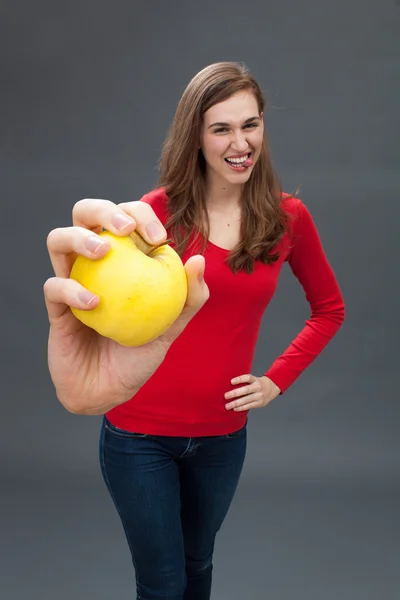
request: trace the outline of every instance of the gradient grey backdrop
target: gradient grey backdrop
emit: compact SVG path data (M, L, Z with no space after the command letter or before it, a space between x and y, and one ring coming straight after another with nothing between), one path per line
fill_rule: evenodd
M346 300L347 320L333 342L286 394L261 411L250 413L248 458L237 495L216 544L213 600L394 600L400 597L399 516L399 395L398 391L399 277L399 39L400 9L395 0L301 1L292 0L203 2L3 2L1 6L1 149L2 189L1 354L1 596L5 600L28 598L43 600L134 598L134 576L123 531L100 475L97 458L100 417L78 417L65 412L55 396L46 365L47 322L41 285L52 274L45 239L51 228L70 224L72 204L84 197L106 198L117 202L135 200L156 185L159 151L178 100L189 79L206 64L222 60L245 61L259 80L268 98L267 129L276 166L286 192L302 186L300 196L311 210ZM261 375L303 325L309 313L301 288L286 266L263 326L252 371Z

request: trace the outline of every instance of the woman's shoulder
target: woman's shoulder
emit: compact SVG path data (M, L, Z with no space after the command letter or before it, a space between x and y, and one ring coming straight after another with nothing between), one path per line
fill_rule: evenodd
M291 226L291 231L301 230L309 224L313 222L313 218L307 206L302 199L297 196L292 194L282 193L281 207L288 217L289 222Z
M287 227L286 232L291 244L294 244L303 238L314 234L316 229L314 223L311 213L302 199L295 195L286 193L282 193L281 207L287 216Z
M284 211L291 216L295 217L299 215L303 206L303 204L300 198L292 194L286 193L283 192L281 198L281 205Z

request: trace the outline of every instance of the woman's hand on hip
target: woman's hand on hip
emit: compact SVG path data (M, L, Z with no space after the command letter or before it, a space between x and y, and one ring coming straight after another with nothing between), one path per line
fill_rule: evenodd
M224 394L226 400L236 399L224 405L227 410L233 410L234 412L245 411L254 408L260 408L265 406L280 394L281 390L272 380L265 376L257 377L251 374L245 374L231 380L232 385L246 384L239 387Z

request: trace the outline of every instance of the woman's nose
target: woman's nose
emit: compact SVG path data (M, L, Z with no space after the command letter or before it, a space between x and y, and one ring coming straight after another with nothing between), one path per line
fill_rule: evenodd
M242 152L248 149L248 144L245 133L241 133L235 135L231 145L237 152Z

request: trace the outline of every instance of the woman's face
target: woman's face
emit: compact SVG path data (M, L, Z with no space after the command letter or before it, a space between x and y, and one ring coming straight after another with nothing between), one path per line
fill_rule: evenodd
M247 182L260 155L264 132L263 116L259 114L258 105L254 95L248 89L235 94L228 99L211 107L204 115L201 136L201 147L207 166L207 178L209 183L234 184L242 185Z

